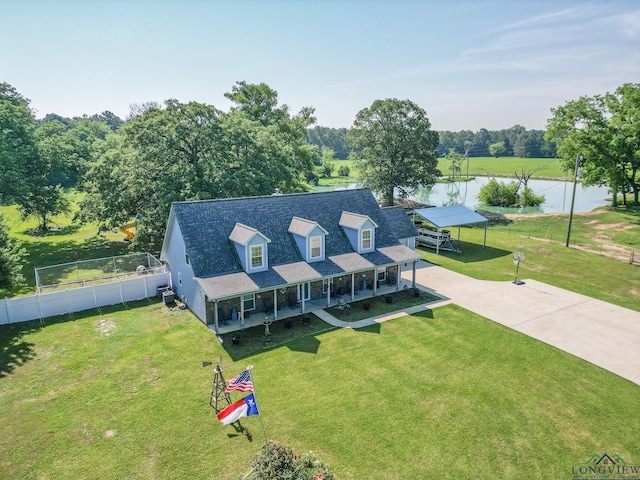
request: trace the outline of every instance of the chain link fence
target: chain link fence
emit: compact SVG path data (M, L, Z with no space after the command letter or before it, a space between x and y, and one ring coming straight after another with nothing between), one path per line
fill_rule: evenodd
M36 268L35 272L37 293L88 286L130 278L137 276L163 272L164 268L161 262L149 253L137 253L127 255L72 262L50 266Z

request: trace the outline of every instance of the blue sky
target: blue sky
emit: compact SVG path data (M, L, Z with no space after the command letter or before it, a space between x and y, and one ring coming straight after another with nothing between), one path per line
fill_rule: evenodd
M110 111L125 118L130 104L170 99L205 102L227 111L230 105L224 96L237 81L264 82L279 92L279 100L295 112L307 105L315 108L319 126L350 127L358 111L383 98L410 99L425 109L435 130L500 129L519 124L529 129L543 129L552 109L580 96L606 93L627 82L640 82L640 4L637 0L586 2L554 0L488 1L349 0L337 1L230 1L0 0L0 81L9 83L30 100L39 118L48 113L72 116Z

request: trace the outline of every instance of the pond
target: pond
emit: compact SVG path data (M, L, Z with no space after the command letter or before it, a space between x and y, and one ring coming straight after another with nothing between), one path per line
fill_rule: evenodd
M536 195L544 195L546 201L538 207L512 208L481 206L478 196L481 187L488 183L490 177L476 177L472 180L467 182L439 183L430 188L421 190L409 198L418 202L435 206L462 204L474 209L482 208L484 210L499 213L566 213L570 211L573 182L542 180L529 180L528 185ZM611 196L607 187L583 187L578 183L576 190L574 212L589 212L599 207L609 205ZM319 187L315 191L349 188L355 188L356 184ZM513 179L498 179L498 181L509 183Z

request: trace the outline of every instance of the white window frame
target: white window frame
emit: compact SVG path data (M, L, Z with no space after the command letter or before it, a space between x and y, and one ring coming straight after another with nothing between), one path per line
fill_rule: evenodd
M255 310L255 294L246 294L242 296L242 301L243 311L250 311ZM249 308L247 306L247 302L249 302L253 305Z
M250 270L254 270L264 268L265 264L265 248L263 244L256 245L249 245L249 266ZM254 265L254 258L258 257L257 255L254 257L254 249L260 249L260 257L261 261L260 265Z
M325 294L331 289L333 288L333 278L324 278L323 281L322 293Z
M322 258L323 249L323 245L322 236L318 235L319 236L313 236L309 238L309 259L313 260ZM319 249L318 250L318 254L317 255L313 255L314 249L315 248ZM318 242L317 248L313 246L314 241Z
M373 247L373 229L363 229L360 233L360 246L362 251L371 250ZM370 233L369 234L369 238L367 239L369 243L369 246L365 247L365 239L364 237L366 232Z
M387 268L385 267L383 268L381 268L377 269L377 281L381 282L385 282L387 278Z

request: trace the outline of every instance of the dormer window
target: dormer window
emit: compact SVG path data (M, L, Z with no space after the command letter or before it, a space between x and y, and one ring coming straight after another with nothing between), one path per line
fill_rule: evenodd
M316 222L298 217L293 217L288 230L293 236L301 254L307 262L313 262L320 261L325 259L325 238L328 233L325 229Z
M310 250L311 248L310 257L312 259L319 259L322 255L322 236L315 236L310 238Z
M235 245L236 251L244 269L248 273L253 273L268 270L268 255L267 244L272 241L259 231L253 228L237 222L234 228L229 237L229 238Z
M253 245L250 250L251 252L251 268L256 269L260 268L264 266L263 249L263 245Z
M339 224L343 229L351 244L354 250L360 253L368 253L375 250L375 230L378 226L369 216L350 212L343 211L340 219Z
M366 229L361 231L361 250L369 250L371 249L372 241L372 230L370 229Z

